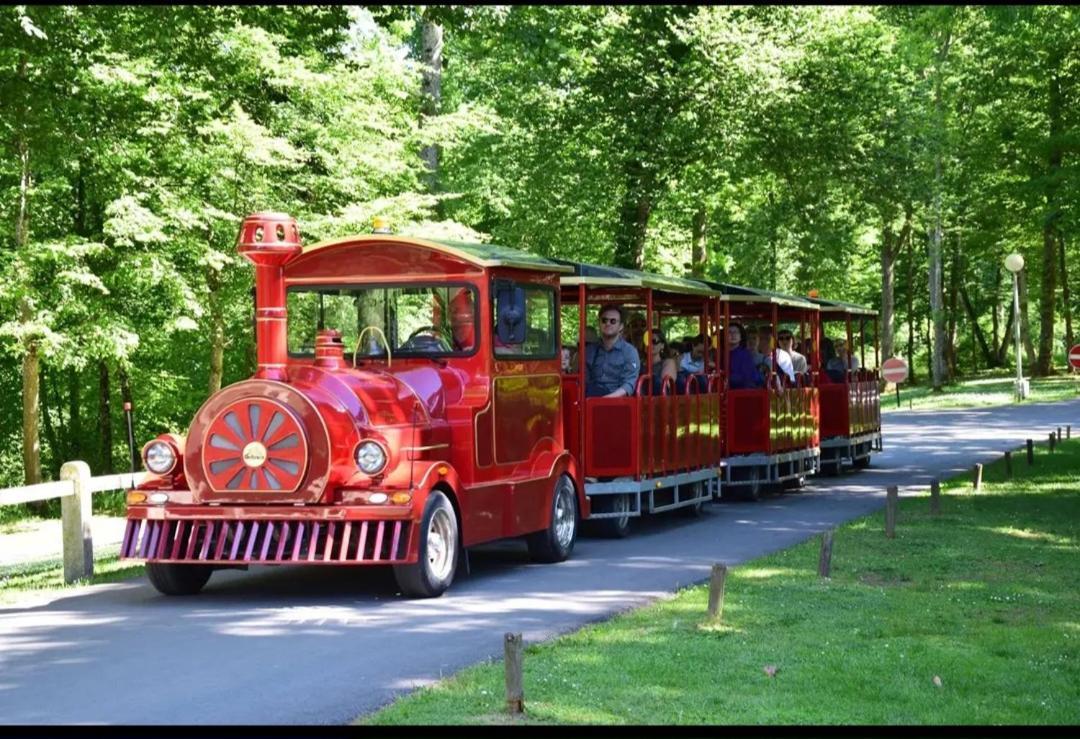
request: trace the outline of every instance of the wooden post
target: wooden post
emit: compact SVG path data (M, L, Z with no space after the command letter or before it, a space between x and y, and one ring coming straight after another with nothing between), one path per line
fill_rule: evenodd
M930 493L930 511L932 515L936 515L940 513L940 485L939 480L935 479L931 480Z
M1067 425L1066 428L1066 439L1071 439L1071 425Z
M1052 431L1049 435L1049 450L1052 454L1055 450L1055 445L1056 439L1055 435Z
M981 488L983 471L983 465L979 463L974 464L973 474L974 478L973 483L973 490L978 492Z
M92 512L91 504L92 496L90 489L91 474L89 466L83 460L64 463L60 471L60 479L72 481L74 491L72 495L66 495L61 498L61 506L63 541L63 572L64 582L68 584L93 576L93 545L90 525Z
M895 529L897 513L898 495L898 490L897 486L888 486L887 490L885 520L885 533L887 538L895 538Z
M830 531L823 532L821 540L821 547L819 559L819 576L823 578L829 578L831 569L831 557L834 533L831 529Z
M1027 439L1026 444L1027 462L1029 466L1034 465L1034 460L1033 447L1034 443L1032 439Z
M508 632L504 636L504 655L507 711L513 715L522 714L524 709L523 694L523 642L522 635Z
M708 618L719 621L722 616L726 574L726 566L721 563L714 563L711 570L709 591L708 608Z
M1056 428L1056 433L1057 441L1061 441L1062 439L1062 429L1060 426Z
M1011 451L1004 451L1004 464L1006 476L1007 480L1012 478L1012 470Z

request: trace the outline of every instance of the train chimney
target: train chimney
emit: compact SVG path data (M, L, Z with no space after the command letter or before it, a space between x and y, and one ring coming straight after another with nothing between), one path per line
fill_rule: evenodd
M286 379L287 338L286 309L286 296L283 270L284 264L302 252L298 226L294 218L282 213L263 212L249 215L243 220L237 240L238 252L255 264L256 304L257 378L282 381Z
M333 329L324 329L317 332L315 343L315 366L331 369L342 369L345 365L343 344L340 332Z

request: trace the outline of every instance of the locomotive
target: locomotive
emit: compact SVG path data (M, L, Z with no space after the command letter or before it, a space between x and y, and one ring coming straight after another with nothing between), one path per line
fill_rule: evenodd
M561 367L562 329L577 323L578 357L585 357L588 311L616 300L652 328L674 319L716 338L735 312L759 311L775 332L780 320L793 319L818 336L818 305L701 281L542 258L514 249L375 233L302 245L296 220L281 213L255 213L243 219L236 248L255 268L256 373L211 395L196 413L186 434L161 434L142 448L148 477L127 494L127 524L120 556L145 560L150 583L165 595L185 595L200 592L215 569L268 565L391 566L400 590L409 597L437 597L451 585L464 549L489 541L522 536L534 561L555 563L570 557L583 521L611 536L626 536L632 517L676 509L695 516L706 502L748 483L731 470L753 470L753 492L817 471L820 456L818 386L823 381L821 356L811 356L812 372L792 383L772 362L764 388L730 393L726 385L727 351L716 339L708 346L708 368L677 387L667 379L649 394L653 369L647 367L632 397L586 397L586 366ZM859 416L856 445L881 437L872 412ZM862 370L864 402L872 406L874 373ZM649 353L652 331L644 331L642 348ZM753 403L756 420L738 418Z

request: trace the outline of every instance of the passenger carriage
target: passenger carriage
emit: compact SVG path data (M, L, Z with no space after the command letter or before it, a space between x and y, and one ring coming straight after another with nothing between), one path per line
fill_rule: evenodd
M730 355L726 348L722 355L724 372L728 377L724 399L723 477L722 497L757 500L766 490L801 487L807 475L816 472L819 458L817 379L813 372L798 373L792 381L777 365L777 334L781 325L789 327L796 336L807 338L814 335L818 324L819 308L805 299L759 289L706 281L707 285L719 292L718 311L724 327L739 323L746 327L754 326L768 335L767 364L763 386L758 388L737 388L732 386L728 364Z
M821 329L817 346L822 348L818 362L820 402L821 470L823 474L838 475L845 463L860 469L868 466L872 452L882 451L878 332L877 311L855 304L812 297L811 301L820 307ZM827 339L838 336L845 339L851 355L859 359L859 368L827 372ZM872 367L867 366L867 329L871 324L874 330Z
M168 595L198 592L215 568L266 565L392 565L400 588L410 596L435 596L446 590L453 578L462 547L507 537L525 536L532 556L541 561L565 560L575 544L579 517L590 513L576 460L564 443L558 307L559 276L573 269L514 250L387 235L355 236L302 247L296 222L285 215L261 213L246 218L238 235L238 251L255 264L258 369L254 376L216 392L198 410L186 436L163 434L143 448L150 479L130 492L122 557L144 559L153 586Z
M715 349L708 350L712 370L655 385L651 366L645 367L630 398L585 397L586 376L587 326L595 321L599 308L606 304L619 304L630 319L624 335L647 358L651 355L652 329L662 329L676 323L693 332L713 337L717 330L714 292L699 281L651 274L633 270L564 261L574 272L560 277L563 311L578 321L575 336L578 360L576 371L563 377L564 423L568 448L579 461L580 483L591 503L589 517L597 528L610 536L626 536L633 516L679 509L695 515L716 494L722 450L722 410L723 382Z

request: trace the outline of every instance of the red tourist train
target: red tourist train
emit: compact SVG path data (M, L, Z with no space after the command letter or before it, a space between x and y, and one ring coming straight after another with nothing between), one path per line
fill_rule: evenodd
M379 234L349 237L302 246L296 222L285 214L259 213L244 219L238 238L238 251L255 265L257 372L207 398L184 435L162 434L142 449L148 479L128 493L127 524L121 556L145 560L151 583L165 595L192 594L202 589L215 569L265 565L390 565L405 595L435 597L450 587L463 549L489 541L522 536L534 560L558 563L571 555L582 521L611 536L626 536L634 516L677 509L694 516L713 498L756 497L766 488L796 485L818 468L826 440L838 451L829 460L859 464L880 444L876 370L853 369L828 377L820 318L866 310L714 283L535 257L517 250ZM564 365L563 348L586 358L595 310L613 303L621 308L622 335L648 359L627 397L587 397L587 362ZM763 385L748 389L731 388L726 331L736 318L757 321ZM660 332L663 327L699 336L686 355L687 372L661 371ZM783 367L775 338L781 326L796 330L809 354L798 375Z

